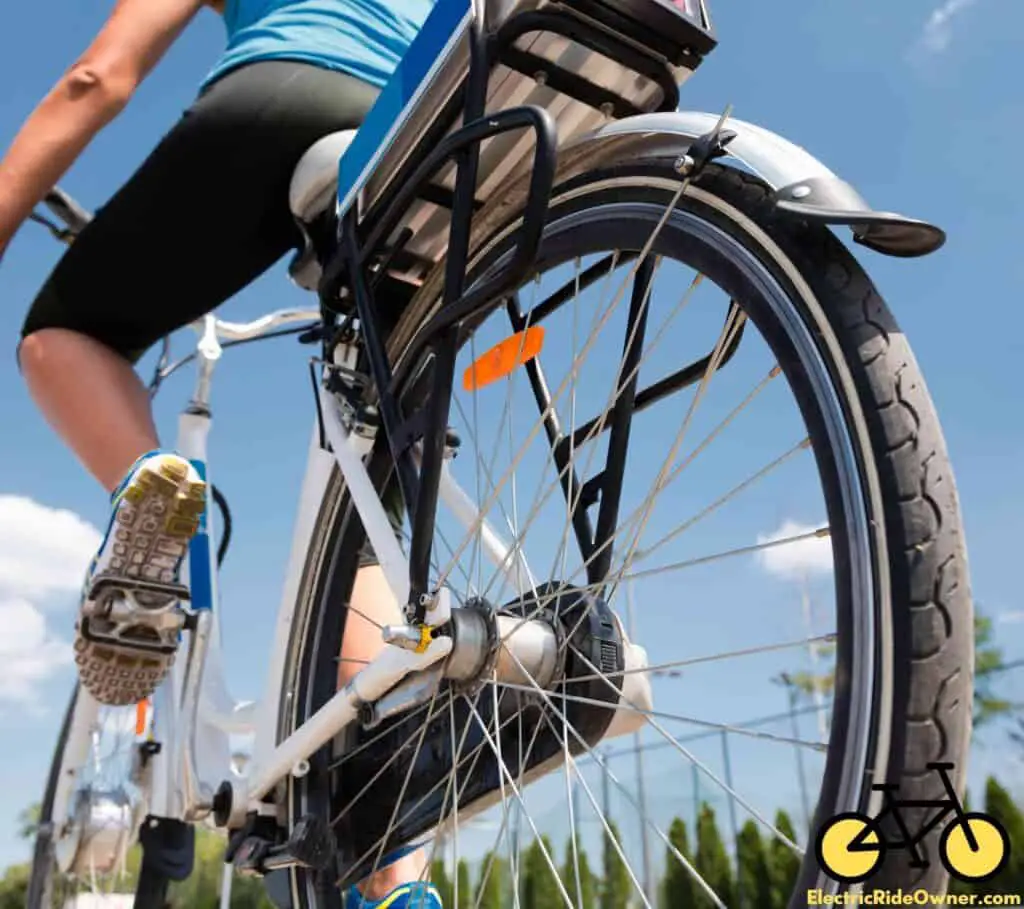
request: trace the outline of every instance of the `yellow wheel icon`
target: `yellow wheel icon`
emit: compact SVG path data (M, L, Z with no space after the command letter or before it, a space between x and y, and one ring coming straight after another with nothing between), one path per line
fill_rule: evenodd
M1008 858L1009 850L1009 841L1007 833L996 819L981 813L971 812L963 815L961 820L955 820L945 829L940 842L940 857L945 868L953 875L965 881L978 882L990 878L1000 871ZM973 847L967 834L968 827L974 841Z
M822 870L836 881L843 883L855 883L865 880L877 867L884 857L885 845L881 840L873 822L865 816L852 812L838 815L824 824L818 834L816 842L816 855Z

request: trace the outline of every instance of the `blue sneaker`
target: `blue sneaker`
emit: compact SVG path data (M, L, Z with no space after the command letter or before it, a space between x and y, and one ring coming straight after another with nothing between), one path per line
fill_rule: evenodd
M350 887L345 898L345 909L444 909L441 899L436 887L428 882L414 882L396 887L381 899L375 901L364 898L355 886Z
M179 577L181 563L197 530L206 504L206 485L190 462L179 455L156 451L139 458L112 497L112 514L104 539L87 573L74 647L80 682L102 705L119 706L135 704L151 696L172 666L185 616L179 604L189 596Z

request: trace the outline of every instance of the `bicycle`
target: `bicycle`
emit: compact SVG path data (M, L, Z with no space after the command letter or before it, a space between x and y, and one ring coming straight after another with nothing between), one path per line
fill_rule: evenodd
M52 763L28 905L47 906L54 883L110 872L136 839L143 849L136 907L162 906L169 882L188 876L196 823L225 832L227 866L262 877L281 906L339 907L341 886L363 879L411 845L452 841L457 866L461 826L500 809L499 833L482 874L518 878L523 864L520 817L540 836L527 804L531 791L550 804L564 779L575 892L585 843L570 790L584 793L609 851L620 856L641 903L652 904L651 834L717 906L720 899L615 773L597 746L621 734L654 735L801 860L792 906L811 888L837 893L840 885L735 786L671 735L662 721L697 725L756 744L794 747L821 771L818 819L849 811L877 815L876 780L896 780L912 795L920 791L918 753L963 762L970 734L972 610L956 493L938 422L906 340L870 280L830 228L849 227L857 245L893 257L926 256L944 243L941 229L873 208L812 155L778 135L730 116L677 111L680 88L718 43L703 1L579 0L477 4L440 0L360 130L322 138L297 165L289 200L305 241L289 268L294 282L318 295L319 306L234 326L209 316L201 325L194 400L181 416L178 449L206 472L210 381L222 347L293 329L319 352L309 361L316 415L263 702L237 706L219 679L213 532L206 524L190 548L185 647L138 723L106 721L85 690L73 696ZM677 602L692 588L661 583L664 573L774 552L773 546L824 542L830 552L835 630L682 658L679 645L734 630L747 635L759 613L702 623L701 609L646 639L673 655L660 665L637 643L633 612L612 607L648 583L648 603ZM686 665L686 676L833 643L835 664L827 744L654 709L652 677ZM384 628L382 653L337 691L337 663L362 543L369 538L405 622ZM777 478L789 502L825 510L828 524L728 548L714 521L746 490ZM85 773L91 730L102 740L125 728L133 788L104 789ZM699 471L737 471L740 458L764 456L771 432L794 433L784 449L670 531L665 525L711 484ZM595 763L639 817L639 848L616 834L584 777ZM795 400L775 404L738 455L712 462L702 454L784 384ZM878 886L944 888L944 868L912 869L889 854L874 873ZM696 526L724 548L647 566ZM48 201L67 226L49 225L69 240L85 215L59 192ZM228 733L253 733L254 754L243 774L232 767ZM696 444L684 445L718 397L733 404ZM563 901L573 903L550 847L535 843ZM662 340L683 308L699 323L671 345ZM685 266L697 273L655 293L655 280ZM816 490L785 472L811 458ZM520 405L534 410L521 444L513 444ZM711 286L725 291L724 304L689 304ZM584 340L559 360L550 339ZM677 495L670 515L654 505L669 486ZM516 496L535 481L537 496L524 512ZM685 408L656 420L662 406L683 399ZM165 346L155 384L172 369ZM702 700L737 676L698 689ZM661 376L641 386L641 367ZM400 498L397 521L383 506Z
M1008 859L1010 847L1007 831L997 819L981 812L966 812L949 777L954 765L949 762L931 762L926 767L938 774L946 797L938 799L900 800L895 797L899 784L875 784L874 789L884 794L882 813L873 818L854 812L837 815L822 826L816 838L816 854L821 867L838 881L849 884L867 880L889 850L908 850L911 856L910 866L916 868L928 868L928 857L919 847L922 840L951 814L954 820L943 828L939 842L938 854L943 867L951 874L970 883L988 880L1000 872ZM913 835L902 813L903 809L919 811L937 810L930 818L924 813L919 830ZM885 833L884 823L889 817L900 838L894 839Z

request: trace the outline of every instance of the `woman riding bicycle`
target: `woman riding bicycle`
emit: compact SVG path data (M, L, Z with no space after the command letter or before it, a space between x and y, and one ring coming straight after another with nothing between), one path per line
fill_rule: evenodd
M65 253L34 301L25 320L18 357L32 396L57 433L112 495L113 515L88 577L74 644L83 684L104 704L130 703L150 695L174 658L138 646L150 639L121 632L115 640L90 631L90 595L97 581L152 584L145 597L171 599L189 538L196 532L205 500L205 484L188 461L160 448L147 393L132 367L152 344L219 306L266 271L301 240L288 206L288 182L302 154L321 136L359 125L428 14L432 0L119 0L104 27L27 120L0 163L0 257L23 222L89 143L126 105L138 86L205 4L224 15L228 47L202 85L197 100ZM369 552L356 583L339 669L339 685L382 646L377 627L399 613L382 574ZM412 853L392 863L350 893L348 905L440 906L435 889L406 885L422 877L423 853Z

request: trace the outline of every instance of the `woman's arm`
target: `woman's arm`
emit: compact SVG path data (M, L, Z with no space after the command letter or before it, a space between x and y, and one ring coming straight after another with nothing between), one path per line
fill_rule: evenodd
M96 134L124 108L137 87L207 0L118 0L110 17L87 51L69 69L28 118L0 163L0 255L26 218L72 164Z

